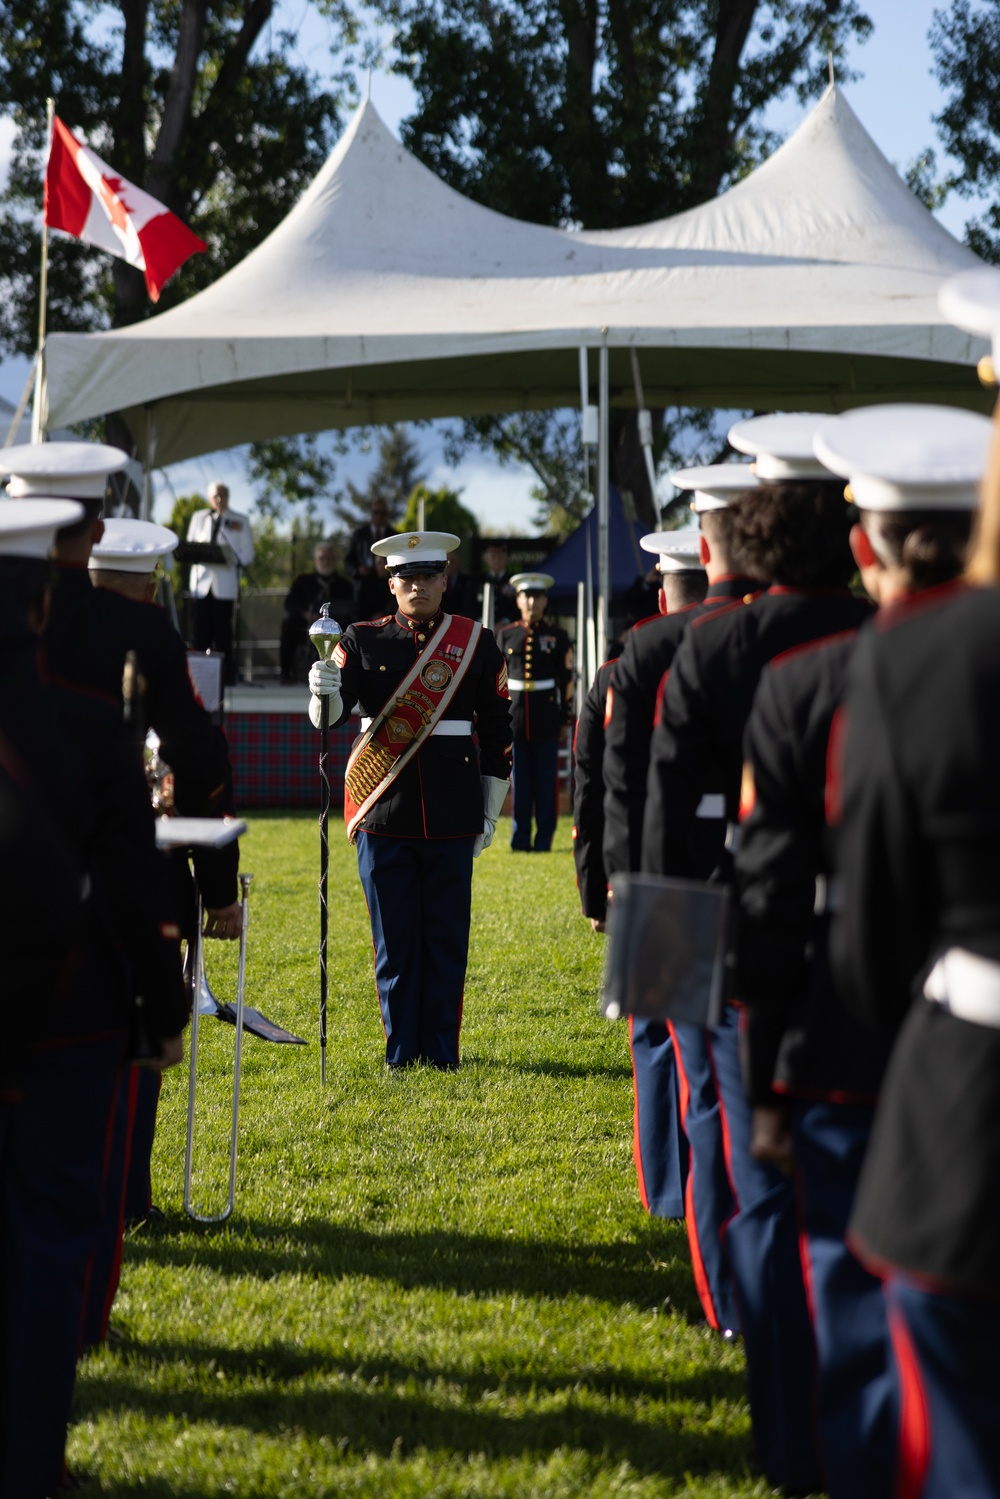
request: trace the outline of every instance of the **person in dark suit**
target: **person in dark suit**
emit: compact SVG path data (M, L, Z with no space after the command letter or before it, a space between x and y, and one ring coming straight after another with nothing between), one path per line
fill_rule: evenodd
M334 617L344 626L353 620L354 588L350 580L336 570L336 556L332 543L321 541L316 544L313 554L314 572L299 574L294 580L284 602L284 615L281 626L279 652L281 681L290 684L298 680L298 657L301 646L308 641L309 626L319 615L322 605L329 604Z
M490 843L508 787L511 736L506 669L493 636L477 622L456 616L448 620L442 608L447 557L460 543L450 533L416 532L374 543L385 562L397 608L392 618L350 625L329 662L317 661L310 670L310 717L319 726L322 696L328 697L330 724L346 723L355 702L361 704L361 732L345 772L345 814L370 915L388 1066L395 1069L420 1061L446 1070L459 1065L459 1034L469 942L473 861Z
M109 450L86 444L48 444L9 450L9 463L33 470L11 477L13 494L38 496L40 483L63 494L55 501L40 496L0 507L0 675L0 740L28 790L57 818L83 874L78 884L79 915L69 933L51 931L54 946L70 937L71 952L51 991L39 990L29 1036L0 1096L0 1231L5 1269L0 1285L0 1492L12 1495L55 1494L63 1483L65 1441L79 1348L81 1308L87 1265L102 1215L105 1139L140 995L150 1066L180 1062L186 1009L181 982L178 927L172 916L163 863L155 848L153 817L137 752L126 735L114 701L39 679L36 636L44 624L51 578L47 559L56 526L77 523L84 507L70 502L74 489L88 502L105 488ZM65 882L55 869L52 886L57 895ZM39 978L47 974L46 960L39 954Z
M997 1083L1000 1069L1000 918L994 830L998 820L997 756L1000 752L1000 473L995 418L989 453L980 433L979 462L988 462L978 537L969 572L980 588L945 584L900 601L859 638L848 670L843 727L831 800L840 812L835 854L839 896L832 924L830 954L841 998L892 1047L851 1217L849 1244L884 1285L895 1379L898 1489L935 1499L959 1493L981 1499L1000 1491L1000 1459L994 1433L1000 1390L995 1354L1000 1327L1000 1230L995 1204L1000 1135ZM977 491L967 466L970 413L944 412L937 421L952 435L935 455L928 410L918 410L899 443L892 442L892 407L874 412L868 450L850 476L860 505L895 495L902 508L937 497L938 508L968 509ZM911 539L873 532L870 543L891 569L923 564L949 541L945 526L935 516ZM871 461L879 438L884 467Z
M484 585L489 582L492 590L493 604L492 628L496 629L514 620L518 613L515 594L508 573L508 557L506 545L501 541L487 540L483 550L484 571L476 586L475 595L475 617L483 619Z
M863 1267L844 1242L889 1048L889 1038L868 1028L841 1003L832 984L827 947L830 919L838 899L830 823L837 801L829 771L836 747L831 742L858 636L849 631L777 657L763 672L745 734L744 810L736 866L742 905L739 945L740 991L746 1004L745 1072L753 1116L753 1152L795 1171L803 1245L810 1267L810 1305L820 1370L819 1415L828 1490L833 1499L876 1499L894 1488L895 1459L888 1364L888 1332L881 1281ZM881 605L876 628L892 629L892 618L946 599L962 570L990 426L986 418L940 407L894 406L855 411L818 428L819 454L831 468L849 478L860 518L850 540L867 592ZM948 481L939 481L943 463L951 466Z
M545 617L552 577L543 573L519 573L512 578L521 620L499 629L495 634L506 664L512 698L512 727L514 732L512 850L543 852L550 851L558 816L558 759L561 737L573 718L573 674L572 647L566 631ZM532 818L535 824L534 844L532 840Z
M662 715L653 735L643 836L643 868L651 873L731 884L743 764L742 737L762 668L783 650L860 624L872 607L851 595L848 585L855 569L848 542L851 515L842 487L816 459L811 444L819 417L783 415L751 419L730 431L732 445L754 454L760 487L733 502L738 536L737 559L743 571L772 581L752 603L720 608L692 622L675 654L665 688ZM735 1284L747 1357L748 1388L755 1441L761 1466L772 1485L801 1489L822 1485L822 1469L812 1420L815 1360L799 1255L794 1195L790 1181L776 1166L754 1160L750 1153L751 1114L740 1071L737 1009L730 1003L722 1022L710 1031L709 1044L728 1145L727 1162L736 1211L725 1227L725 1240Z
M383 556L372 552L373 545L387 537L391 530L387 502L377 498L371 503L370 520L352 530L345 556L345 569L353 581L355 592L354 601L357 620L367 620L393 613L395 606L388 584L388 576Z

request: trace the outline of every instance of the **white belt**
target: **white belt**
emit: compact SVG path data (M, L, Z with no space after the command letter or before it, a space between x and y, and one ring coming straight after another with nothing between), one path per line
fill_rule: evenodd
M726 814L725 797L723 793L703 793L695 811L695 817L701 819L719 819L724 818Z
M957 1017L972 1023L1000 1029L1000 964L960 948L950 948L936 963L925 981L924 990L925 997Z
M467 720L440 720L431 730L432 735L456 737L471 737L473 730L472 722ZM367 732L373 721L371 717L362 717L360 721L361 733Z
M842 908L842 888L839 879L835 876L816 873L815 880L814 915L821 915L838 913Z
M555 679L543 679L526 681L513 679L508 679L508 687L510 691L535 692L533 691L554 689L556 685Z

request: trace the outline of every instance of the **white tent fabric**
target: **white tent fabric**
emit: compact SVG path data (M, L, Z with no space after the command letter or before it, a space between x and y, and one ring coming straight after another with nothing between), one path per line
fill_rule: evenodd
M640 349L647 404L836 410L870 400L908 398L987 406L973 374L983 343L947 325L937 308L937 289L945 277L979 264L914 198L862 127L841 92L832 85L795 135L763 166L721 197L688 213L633 229L577 234L521 223L478 206L447 187L399 144L368 101L362 105L322 171L283 223L232 271L190 301L133 327L90 335L51 335L47 345L47 424L65 424L123 409L146 459L160 464L254 439L368 423L566 405L579 400L578 347L610 347L612 402L633 405L628 346Z

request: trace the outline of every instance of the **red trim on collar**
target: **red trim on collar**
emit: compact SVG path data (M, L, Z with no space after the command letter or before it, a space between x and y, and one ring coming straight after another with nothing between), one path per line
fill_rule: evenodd
M788 585L772 584L765 590L769 595L780 596L807 596L845 598L852 597L850 589L846 587L842 588L819 588Z

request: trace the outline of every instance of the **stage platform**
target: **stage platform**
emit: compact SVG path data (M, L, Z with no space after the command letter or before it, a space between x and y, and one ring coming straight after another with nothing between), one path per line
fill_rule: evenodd
M252 808L318 808L320 797L319 756L320 735L306 715L309 693L306 684L290 686L273 683L237 685L225 690L223 726L234 771L235 806L240 813ZM343 799L343 775L351 745L359 730L356 716L341 729L331 730L329 765L332 805L339 807Z

